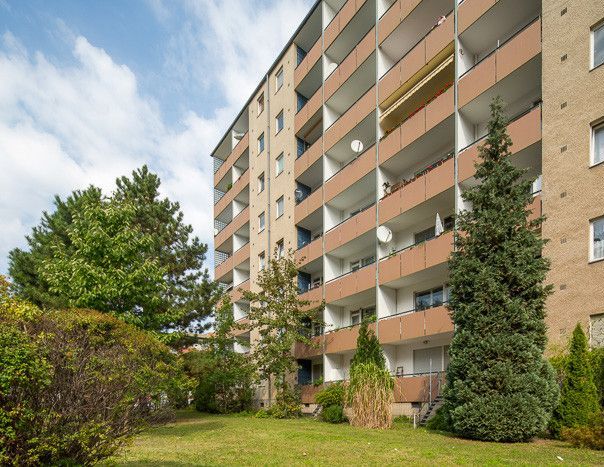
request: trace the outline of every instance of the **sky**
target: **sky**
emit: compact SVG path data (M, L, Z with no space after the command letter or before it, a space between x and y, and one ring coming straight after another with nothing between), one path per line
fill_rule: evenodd
M64 197L75 190L94 184L109 194L116 178L146 164L162 178L162 193L181 204L185 221L193 226L195 234L211 246L207 266L212 272L213 204L213 174L210 153L308 11L314 0L0 0L0 274L7 272L9 250L27 247L25 236L37 225L44 210L51 210L55 194Z

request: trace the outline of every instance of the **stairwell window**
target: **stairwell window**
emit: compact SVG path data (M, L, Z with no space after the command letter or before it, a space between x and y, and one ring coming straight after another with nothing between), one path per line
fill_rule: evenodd
M265 269L265 254L266 253L262 252L258 255L258 259L259 269L261 271Z
M260 193L264 191L265 187L265 178L264 171L258 178L258 193Z
M281 153L276 159L276 176L283 172L284 168L284 153Z
M284 197L282 196L277 200L276 205L276 216L277 218L281 217L284 213Z
M259 228L259 232L261 232L264 230L265 226L265 213L263 212L258 216Z
M276 247L277 253L277 259L281 259L284 255L284 241L285 240L281 239L277 242L277 249Z
M600 218L592 221L590 227L590 260L595 261L604 259L604 217Z
M603 122L593 127L592 128L592 157L591 164L596 165L604 162L604 122Z
M257 114L259 115L263 112L264 108L264 93L262 93L257 99Z
M591 41L592 43L592 68L598 67L600 65L604 63L604 21L592 29Z
M284 125L284 115L283 110L276 116L275 121L276 134L277 134L283 129Z
M263 152L265 144L264 143L264 133L263 133L259 136L258 141L258 152L259 154Z
M275 76L275 80L276 90L275 92L278 92L281 87L283 86L284 78L283 71L283 67L281 67L277 72Z

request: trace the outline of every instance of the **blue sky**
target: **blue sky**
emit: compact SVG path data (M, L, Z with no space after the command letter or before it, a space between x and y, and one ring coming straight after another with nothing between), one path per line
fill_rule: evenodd
M161 175L164 193L181 203L186 219L203 241L212 244L212 173L209 153L312 4L309 0L0 0L0 222L0 274L7 271L7 254L13 247L25 247L24 237L39 220L42 211L50 208L54 194L64 196L73 190L93 184L109 190L116 178L145 163Z

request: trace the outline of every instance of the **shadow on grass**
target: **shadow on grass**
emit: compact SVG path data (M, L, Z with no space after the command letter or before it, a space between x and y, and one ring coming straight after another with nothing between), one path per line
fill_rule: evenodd
M155 438L164 437L177 437L188 436L197 433L216 431L225 428L226 424L223 422L215 420L207 420L193 419L189 422L186 420L180 420L176 423L154 428L146 432L148 434Z

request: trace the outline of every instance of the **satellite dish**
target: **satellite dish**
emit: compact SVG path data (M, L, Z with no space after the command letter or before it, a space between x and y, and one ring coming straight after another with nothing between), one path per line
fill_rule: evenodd
M351 143L351 148L354 153L359 154L362 152L363 148L363 143L359 140L353 140Z
M217 228L215 228L214 231L214 236L216 236L219 232Z
M393 234L391 230L387 227L383 225L378 227L377 232L377 238L380 243L385 244L389 243L392 239Z
M296 188L294 192L295 200L298 202L302 201L304 197L304 194L302 190L298 188Z

